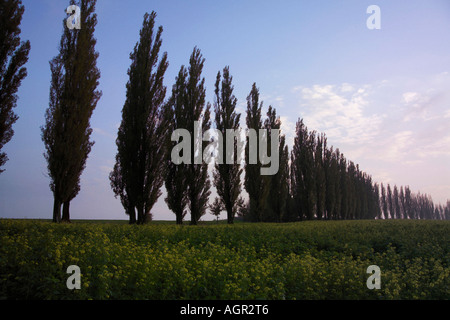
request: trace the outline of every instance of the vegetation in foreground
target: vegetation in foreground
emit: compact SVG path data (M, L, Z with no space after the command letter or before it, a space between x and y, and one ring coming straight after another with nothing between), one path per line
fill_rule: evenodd
M450 299L450 293L450 223L446 221L399 220L341 221L311 221L283 224L213 224L194 226L180 226L172 224L154 224L139 226L113 222L59 224L29 220L0 220L0 298L7 299ZM81 271L81 289L69 290L65 284L69 276L66 271L69 265L78 265ZM378 265L381 270L381 289L368 290L366 283L369 276L366 272L369 265Z

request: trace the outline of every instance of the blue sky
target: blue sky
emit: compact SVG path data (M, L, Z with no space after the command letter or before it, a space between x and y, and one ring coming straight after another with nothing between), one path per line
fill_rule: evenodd
M259 87L265 110L271 105L275 107L283 122L282 128L291 145L297 118L302 117L309 129L327 133L328 144L338 148L378 182L410 186L412 190L430 194L435 202L444 203L450 196L450 46L448 31L450 27L450 2L446 0L372 1L355 0L329 1L252 1L188 1L98 0L97 50L99 54L98 65L101 71L100 89L103 93L91 120L94 145L81 180L81 191L71 204L72 219L127 219L119 200L115 199L109 184L108 175L114 164L116 134L124 101L129 55L137 41L145 12L157 11L157 25L163 25L163 50L168 52L169 67L164 80L169 92L181 65L186 65L194 46L199 46L206 61L203 74L206 80L207 98L212 103L215 78L218 71L229 65L233 78L241 119L245 121L246 98L254 81ZM21 218L52 218L52 201L40 132L48 102L50 78L49 61L56 55L69 1L51 0L23 0L25 11L22 22L22 39L31 40L31 51L27 66L28 76L21 85L16 112L20 118L14 127L15 135L5 149L9 158L0 177L0 217ZM381 30L370 30L366 27L367 7L374 4L381 8ZM175 219L174 214L169 211L162 196L153 209L154 219Z

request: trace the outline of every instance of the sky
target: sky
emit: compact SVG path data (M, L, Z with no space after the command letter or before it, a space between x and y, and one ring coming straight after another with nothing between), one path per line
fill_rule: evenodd
M107 177L113 166L116 150L115 141L125 98L130 53L138 40L144 14L153 11L157 13L156 24L164 27L162 51L168 52L169 67L164 80L169 95L180 67L188 64L193 48L197 45L206 61L203 72L206 81L207 99L212 103L217 72L229 65L234 85L243 128L245 124L246 98L255 82L260 91L264 115L270 105L275 108L282 121L282 129L291 150L296 121L302 117L308 129L327 134L329 146L340 149L347 159L359 165L361 170L371 175L375 182L400 186L409 185L412 191L430 194L435 203L445 203L450 196L450 2L446 0L388 0L326 0L312 1L226 0L222 1L176 0L155 1L133 0L98 0L97 7L98 22L95 34L99 56L97 64L101 72L99 88L103 94L91 118L93 147L81 179L81 191L71 203L71 219L127 219L119 200L115 199ZM56 56L69 1L55 0L22 0L25 7L21 28L21 39L31 41L31 50L27 66L28 74L18 92L17 114L19 119L14 126L15 135L4 148L9 158L0 177L0 218L51 218L53 201L40 133L49 99L50 75L49 61ZM153 209L153 218L157 220L176 220L164 201L165 190ZM371 4L380 7L380 29L369 29L366 25L372 14L366 11ZM214 219L208 213L203 220Z

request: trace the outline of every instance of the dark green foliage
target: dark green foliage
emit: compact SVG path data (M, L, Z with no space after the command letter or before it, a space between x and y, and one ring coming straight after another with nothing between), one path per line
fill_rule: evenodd
M325 171L324 162L326 143L326 138L324 134L322 134L317 136L316 146L315 153L315 184L317 195L316 194L317 204L317 210L316 215L319 220L326 216L325 212L326 202L326 178Z
M389 218L388 213L388 204L386 196L386 190L382 182L381 184L381 197L380 202L381 202L380 206L382 207L383 216L386 220L387 219Z
M400 204L400 200L397 186L395 184L393 191L393 199L395 211L395 218L397 219L401 219L402 217Z
M205 60L202 56L200 50L195 47L191 56L188 71L188 78L186 84L186 116L188 127L186 128L191 133L191 137L195 140L194 129L194 122L197 121L201 122L202 128L200 135L202 136L211 127L210 114L210 104L208 103L205 110L205 98L206 94L205 81L201 76ZM191 141L191 163L188 167L188 204L191 216L191 224L197 224L201 217L206 213L210 192L211 183L208 174L208 164L203 161L201 164L195 164L194 160L196 148L194 141ZM201 147L200 152L202 152L209 142L201 141Z
M174 212L176 216L176 223L181 225L186 214L187 198L187 164L182 163L177 165L172 162L170 153L168 151L165 162L167 165L167 174L165 180L165 187L167 191L167 196L165 200L170 210ZM170 119L168 125L171 132L177 129L182 129L187 128L187 123L184 115L185 109L186 88L187 70L182 66L179 72L175 83L172 88L172 94L165 107L165 112L166 118ZM168 135L165 142L170 150L174 144Z
M265 222L274 222L289 221L288 215L289 189L289 155L288 146L286 145L285 136L281 134L279 145L279 153L280 157L279 164L279 169L277 173L270 177L270 190L268 198L267 210L266 211L269 218L265 218Z
M220 201L223 207L227 212L227 220L229 224L232 224L237 213L243 201L240 196L241 190L241 175L243 171L237 161L238 143L240 143L240 139L233 138L233 150L227 150L227 129L239 130L240 115L235 112L237 100L233 93L232 77L229 72L229 67L223 68L223 80L219 71L215 85L215 100L214 104L216 129L222 133L224 143L222 152L223 158L222 164L215 163L215 169L213 173L213 181L218 193ZM227 163L228 155L234 154L233 163Z
M14 133L12 126L19 118L13 111L16 106L18 98L16 94L20 86L22 81L27 76L27 71L24 66L28 60L28 56L30 49L30 41L21 42L20 37L20 26L24 9L21 0L5 0L0 2L0 173L4 171L1 167L5 164L8 159L6 153L1 152L6 143L10 141Z
M266 209L266 200L269 192L267 176L262 176L260 171L262 166L259 156L255 164L250 163L250 140L247 136L245 151L245 176L244 185L249 197L248 210L245 219L251 221L262 221L264 213ZM262 103L259 102L259 90L254 82L250 93L247 97L247 110L246 123L248 129L254 129L256 132L256 138L253 142L255 153L259 155L260 141L258 131L263 128L263 125L261 117Z
M394 219L395 217L395 210L393 197L392 190L390 186L390 184L388 184L387 187L387 202L389 214L388 217L391 217L389 218Z
M324 159L325 183L325 199L326 219L336 219L338 213L337 212L338 201L337 200L339 190L338 189L338 165L336 152L334 152L332 146L331 149L324 148Z
M205 109L205 101L206 89L204 84L205 80L201 76L205 59L204 60L199 49L195 47L189 61L189 68L181 67L174 86L172 90L172 95L167 104L165 112L171 132L177 129L184 129L188 131L191 137L190 150L190 162L178 165L169 162L169 171L165 183L168 195L166 201L169 207L177 215L177 223L182 223L182 218L185 214L184 209L186 205L189 207L191 218L191 224L195 225L206 212L208 205L211 183L208 176L208 164L203 161L199 164L195 163L196 150L201 155L208 143L207 141L202 141L202 135L211 128L210 113L210 104L208 103ZM199 136L197 138L194 133L194 125L196 121L200 123L202 130L198 132ZM178 142L169 142L169 151ZM199 140L198 146L195 140Z
M156 12L145 13L139 41L130 56L132 62L128 71L127 96L122 112L122 122L119 128L116 142L118 150L116 157L116 165L110 175L111 184L116 196L120 196L123 205L128 215L131 223L143 224L146 216L151 218L151 210L161 194L161 188L163 184L167 168L166 163L160 160L166 158L167 150L166 145L160 142L165 140L168 133L167 119L164 114L163 106L166 92L166 88L163 84L164 76L168 66L167 53L163 53L160 60L159 54L162 43L161 37L163 28L159 27L156 32L155 24Z
M285 218L286 214L289 189L289 154L284 135L280 135L278 143L279 165L279 169L277 173L271 176L264 177L268 190L266 209L265 210L262 221L267 222L280 222ZM264 123L264 126L268 133L267 145L267 150L269 150L273 139L272 130L281 130L281 121L279 117L277 117L275 108L269 106L266 119Z
M315 166L314 156L315 132L309 133L302 119L297 122L296 129L296 135L293 148L291 155L291 179L292 193L301 220L306 219L311 219L314 217L316 206L316 198L315 175L314 164Z
M61 204L65 206L62 220L70 222L69 209L69 203L78 193L80 189L80 177L86 165L86 161L93 145L90 136L92 132L90 125L90 118L102 93L96 90L99 83L100 72L96 66L98 54L95 50L96 41L94 34L97 18L95 11L96 0L82 0L79 2L71 1L71 3L80 6L82 12L81 19L82 28L70 30L66 26L65 19L62 24L64 29L59 48L59 53L50 63L52 76L51 81L49 106L46 112L46 123L41 129L46 151L44 155L47 161L48 172L51 180L50 187L54 195L53 221L58 223L61 219Z

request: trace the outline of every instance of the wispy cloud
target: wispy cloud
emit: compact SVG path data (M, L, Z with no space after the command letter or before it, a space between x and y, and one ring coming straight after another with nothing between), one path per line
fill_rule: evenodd
M281 133L285 135L286 139L286 144L289 146L293 146L294 142L296 128L296 124L287 117L286 116L282 116L280 117L281 125Z
M94 127L93 130L94 133L102 136L110 138L115 139L115 136L112 134L100 128L96 127Z
M297 86L292 88L291 92L297 95L301 112L299 116L303 118L309 129L323 132L339 147L345 146L352 154L364 158L387 162L411 165L423 163L424 157L435 157L450 154L450 136L447 132L450 125L447 120L450 116L450 95L448 91L450 84L450 73L441 73L425 79L417 80L393 79L371 84L359 84L349 83L306 86Z
M417 119L425 121L429 121L437 118L442 116L439 109L440 104L445 101L445 97L441 91L430 90L421 93L415 92L407 92L403 94L403 100L405 108L405 112L404 116L403 121L407 122L413 119Z
M335 139L344 143L361 144L366 144L371 142L378 135L383 116L379 114L367 112L367 109L370 104L370 91L371 87L367 85L358 86L345 83L341 85L315 85L311 87L297 88L300 92L300 96L302 103L302 109L306 110L303 117L308 127L312 129L327 133Z

